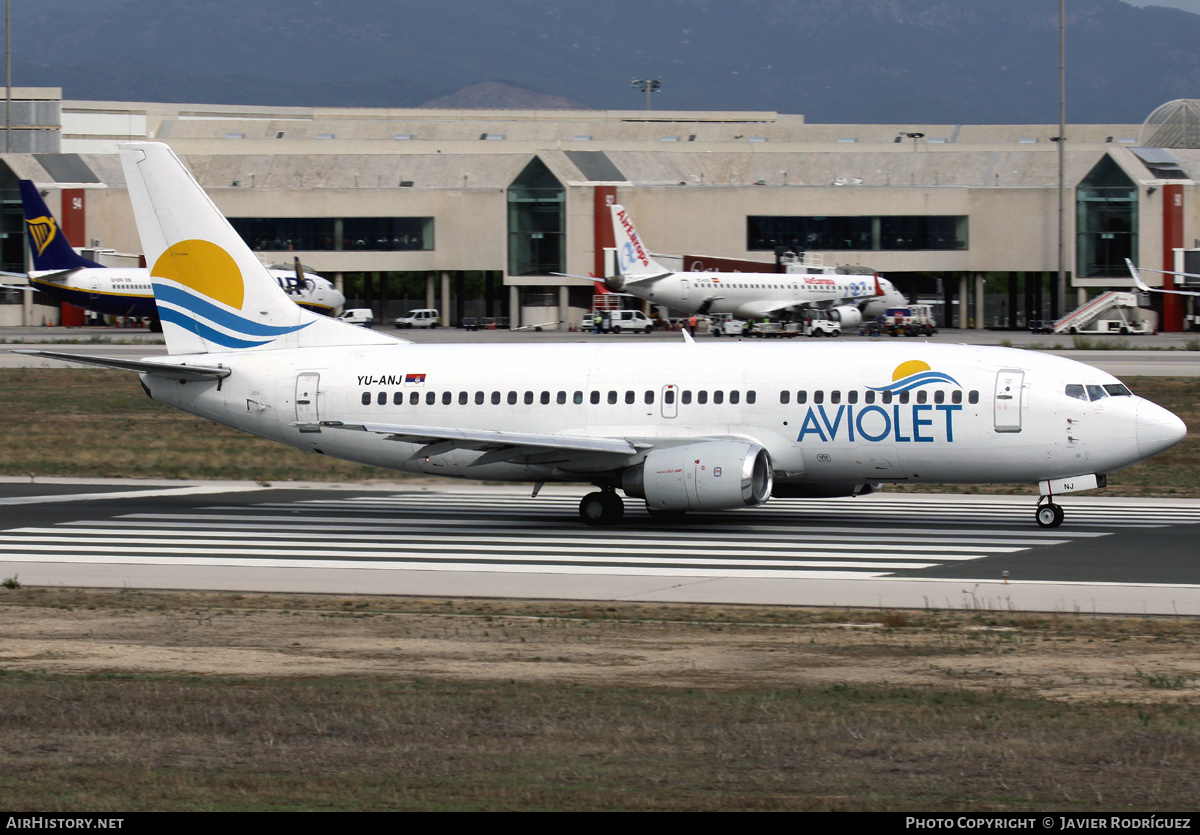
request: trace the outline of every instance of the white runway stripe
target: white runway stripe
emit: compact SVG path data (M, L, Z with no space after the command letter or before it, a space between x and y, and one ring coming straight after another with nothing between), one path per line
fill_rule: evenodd
M1067 527L1046 530L1033 526L1034 498L978 501L926 497L880 501L774 501L767 507L719 513L689 514L683 522L660 524L650 520L640 502L627 501L627 523L607 528L588 528L577 520L577 496L547 495L534 499L518 494L461 493L432 495L420 493L215 506L170 513L143 513L0 531L0 557L6 561L387 569L398 570L777 578L879 577L1042 547L1089 543L1121 529L1200 522L1200 507L1102 502L1069 504Z

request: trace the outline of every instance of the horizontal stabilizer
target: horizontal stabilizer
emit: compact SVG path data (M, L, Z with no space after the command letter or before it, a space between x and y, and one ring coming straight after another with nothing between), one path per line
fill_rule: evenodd
M116 369L164 376L174 379L194 380L213 379L220 379L230 375L230 369L222 367L191 365L140 360L128 360L31 349L10 349L11 353L36 356L59 361L87 364Z

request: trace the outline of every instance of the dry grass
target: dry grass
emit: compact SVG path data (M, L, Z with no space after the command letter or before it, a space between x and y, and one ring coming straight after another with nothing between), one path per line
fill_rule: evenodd
M145 593L24 589L0 592L0 696L7 730L0 751L0 790L10 811L257 810L600 810L1172 811L1192 809L1200 773L1200 714L1195 669L1200 621L936 612L880 612L723 606L582 605L558 602Z
M136 376L119 370L23 369L0 369L0 389L9 395L0 399L0 416L8 427L19 427L20 444L5 444L0 450L0 474L88 477L117 477L260 480L356 480L405 476L310 453L238 432L152 401L142 392Z

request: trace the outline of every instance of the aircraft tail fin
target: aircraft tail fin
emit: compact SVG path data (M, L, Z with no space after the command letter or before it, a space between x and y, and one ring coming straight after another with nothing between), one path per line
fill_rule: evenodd
M636 281L642 278L660 277L671 272L653 260L644 245L624 207L614 203L611 208L616 248L618 273L621 277L631 281Z
M263 266L169 147L162 143L136 142L119 145L123 167L169 353L188 354L342 345L395 344L396 339L313 313L295 304Z
M27 234L29 239L35 271L62 271L102 266L76 253L65 237L59 225L33 182L28 180L20 180L19 185Z

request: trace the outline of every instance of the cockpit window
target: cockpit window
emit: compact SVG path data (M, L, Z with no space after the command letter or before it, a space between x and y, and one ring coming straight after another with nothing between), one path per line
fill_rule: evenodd
M1086 388L1090 400L1094 402L1102 399L1108 396L1107 392L1105 392L1104 387L1100 385L1087 385Z
M1088 399L1084 386L1077 384L1068 384L1065 388L1065 394L1069 397L1087 401Z
M1131 391L1127 387L1122 384L1111 384L1104 386L1105 391L1111 396L1133 396Z

